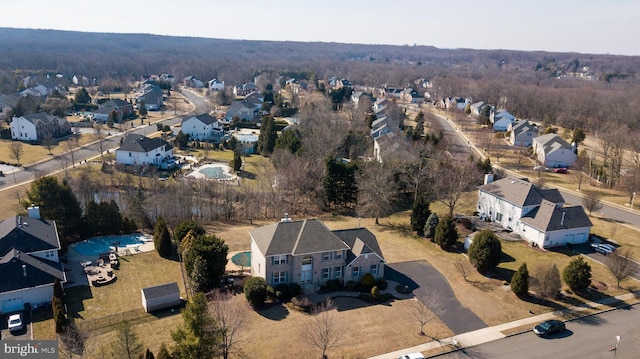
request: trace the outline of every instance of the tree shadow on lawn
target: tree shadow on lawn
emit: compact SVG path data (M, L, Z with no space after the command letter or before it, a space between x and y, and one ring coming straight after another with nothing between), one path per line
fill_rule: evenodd
M289 309L285 305L280 303L276 304L265 304L265 306L255 311L260 315L267 319L277 321L283 320L289 316Z

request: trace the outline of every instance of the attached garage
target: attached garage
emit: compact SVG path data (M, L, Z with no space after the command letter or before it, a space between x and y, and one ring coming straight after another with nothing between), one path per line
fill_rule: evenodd
M6 298L2 299L2 313L9 313L19 311L24 309L23 299L21 295L18 297L10 298Z
M170 283L141 289L142 300L142 304L146 312L149 312L181 305L182 301L180 297L180 291L176 282Z

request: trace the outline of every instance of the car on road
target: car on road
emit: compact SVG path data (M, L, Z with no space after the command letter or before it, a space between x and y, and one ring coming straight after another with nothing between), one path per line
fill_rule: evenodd
M549 320L543 322L536 326L535 326L533 330L535 334L541 337L546 337L551 334L558 332L563 332L566 328L564 322L557 320Z
M18 314L13 314L9 316L8 321L8 328L10 332L18 331L23 329L23 325L22 314L20 313L16 313Z
M563 167L559 168L555 168L554 171L555 173L564 174L568 173L568 169Z
M409 353L411 354L407 354L399 356L398 359L424 359L424 356L420 353Z

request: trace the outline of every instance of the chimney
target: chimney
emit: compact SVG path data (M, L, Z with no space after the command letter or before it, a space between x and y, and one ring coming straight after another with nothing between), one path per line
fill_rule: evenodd
M487 173L489 174L485 174L484 179L484 183L485 185L493 182L494 178L493 174L491 173Z
M564 210L562 213L561 226L565 225L564 224L565 214Z
M27 274L26 265L23 264L22 266L23 274L24 277L27 277Z
M290 222L293 220L289 217L288 213L285 213L284 216L285 217L281 219L281 222Z
M28 209L28 215L30 218L39 219L40 219L40 215L39 206L34 206L32 203L31 205Z

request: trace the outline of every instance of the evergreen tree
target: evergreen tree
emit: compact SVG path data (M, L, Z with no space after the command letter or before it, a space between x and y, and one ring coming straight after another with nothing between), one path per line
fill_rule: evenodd
M233 170L233 171L237 173L241 169L242 163L241 155L237 152L234 152L233 158L230 162L229 165Z
M166 257L170 255L172 246L171 241L170 235L165 221L163 217L160 217L157 221L155 225L154 232L154 244L156 249L158 253L161 257Z
M268 156L272 153L275 146L276 141L277 137L277 133L274 118L270 116L265 116L262 120L261 128L258 140L258 146L257 151L263 156Z
M325 177L323 181L324 195L324 202L326 206L333 204L337 206L343 206L354 205L357 203L358 189L355 177L357 167L354 163L337 160L335 157L328 157L325 161L326 168Z
M265 279L261 277L250 277L246 282L244 286L244 292L248 302L250 303L252 307L257 308L261 307L266 299L267 291L267 285Z
M494 233L489 230L482 230L475 235L468 252L469 260L479 273L485 273L495 269L500 262L501 256L501 243Z
M138 111L140 116L146 116L148 113L148 109L147 111L146 105L144 101L141 101L139 104L139 109Z
M581 255L571 261L563 271L562 276L563 281L568 285L570 289L577 292L581 292L587 289L591 284L591 266L587 262L586 263Z
M59 232L60 237L63 241L63 246L72 243L73 238L77 237L81 234L83 229L82 212L80 205L72 190L66 181L59 183L55 177L47 176L36 179L31 184L30 188L26 192L28 201L22 204L26 207L32 204L39 206L40 210L41 218L56 221L56 226Z
M64 291L61 284L60 280L57 277L54 282L53 293L53 297L61 299L63 302L64 300Z
M185 220L180 223L176 226L174 231L175 239L180 244L189 231L193 231L195 235L204 235L206 232L204 228L198 223L192 220Z
M431 216L430 205L425 196L420 195L422 196L418 196L418 200L414 203L410 219L411 223L412 230L417 232L418 236L424 236L425 232L425 226L427 222L427 219Z
M277 139L274 148L279 149L285 149L294 154L299 154L300 148L301 150L302 145L299 132L295 129L288 129L283 131L281 135Z
M206 273L201 284L202 291L207 291L211 290L220 277L224 274L227 262L228 247L222 239L212 235L199 235L194 237L192 241L189 245L184 257L185 267L188 274L194 273L194 266L197 258L201 257L204 262L204 268L202 272Z
M529 275L526 263L523 263L516 272L513 276L510 285L512 291L518 296L523 296L528 294L529 288L528 282L529 280Z
M214 356L216 347L218 344L218 335L215 330L215 321L209 312L205 294L201 293L196 293L188 303L182 312L183 324L170 334L175 342L172 358L179 359L210 358Z
M77 104L87 104L91 103L91 98L88 93L86 89L83 87L76 92L74 99L74 103Z
M190 135L185 133L181 131L179 131L174 140L175 145L179 148L183 149L187 148L189 139L190 139Z
M115 110L112 110L108 115L106 124L109 128L113 128L115 123L117 120L117 114Z
M441 221L436 225L434 240L442 249L447 250L451 249L455 244L458 238L458 233L456 228L455 223L451 217L447 216Z
M437 214L438 213L432 212L429 216L425 225L424 232L427 238L434 238L436 228L439 222L439 218Z

